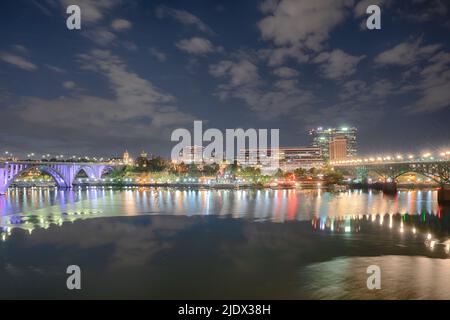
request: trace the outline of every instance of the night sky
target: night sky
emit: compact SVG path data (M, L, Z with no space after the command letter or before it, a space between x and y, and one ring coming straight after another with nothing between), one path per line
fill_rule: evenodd
M135 155L142 150L167 157L175 143L170 141L171 130L182 127L192 130L193 120L204 120L204 128L279 128L281 146L305 146L309 144L307 129L319 126L357 126L360 154L387 152L419 152L450 147L450 2L446 0L377 1L321 0L214 1L210 0L173 1L71 0L18 0L0 2L0 152L7 150L21 156L30 152L71 155L115 156L127 149ZM366 9L369 4L379 4L382 10L382 30L365 29ZM71 31L66 28L66 7L71 4L79 4L82 17L82 30Z

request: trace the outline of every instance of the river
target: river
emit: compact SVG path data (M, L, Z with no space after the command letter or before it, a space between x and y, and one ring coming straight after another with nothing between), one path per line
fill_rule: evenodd
M450 263L449 254L450 208L438 206L436 190L401 190L394 196L386 196L382 192L357 190L335 193L319 190L179 190L167 188L134 188L116 189L104 187L95 187L61 191L51 188L12 188L6 196L0 197L0 298L69 298L242 299L450 299ZM81 269L82 290L66 289L66 267L77 264ZM367 266L378 265L381 271L381 289L369 290L367 286Z

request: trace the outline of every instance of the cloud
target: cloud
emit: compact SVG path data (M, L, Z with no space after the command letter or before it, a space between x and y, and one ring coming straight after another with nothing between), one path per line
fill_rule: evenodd
M138 49L138 47L135 42L131 41L124 41L120 44L122 44L122 46L128 50L133 51L137 51Z
M192 116L179 110L174 96L158 88L154 84L128 69L124 61L109 51L96 49L78 56L77 60L82 70L89 72L93 72L106 79L110 92L108 98L82 94L76 90L69 96L59 96L53 99L47 99L35 97L24 97L6 111L7 115L4 120L8 119L15 122L16 137L33 137L33 139L53 139L52 143L64 141L69 141L73 148L90 148L94 150L106 146L126 145L140 144L150 141L169 141L171 129L189 123L193 120ZM64 135L55 137L51 132L64 132ZM73 84L65 83L66 87L73 87Z
M296 77L300 74L299 73L297 70L287 67L278 67L280 68L276 68L273 72L275 75L281 78L291 78Z
M31 62L22 57L13 54L7 53L0 53L0 59L5 62L12 65L27 71L33 71L37 70L37 66Z
M183 39L175 43L175 45L177 48L190 54L199 55L204 55L210 53L222 51L222 47L215 47L208 39L195 37L188 39Z
M99 27L90 29L86 30L83 30L83 35L95 43L101 46L106 46L114 42L117 38L115 34L110 31L106 28L102 27Z
M340 79L351 75L355 73L358 64L361 60L365 58L365 55L359 56L354 56L350 55L339 49L336 49L330 52L323 52L318 55L314 60L315 63L319 63L322 76L331 79Z
M290 58L295 60L299 63L304 63L309 61L309 56L297 45L295 46L287 47L267 48L261 49L258 53L261 58L268 61L268 66L275 66L282 65L286 59Z
M409 1L404 3L398 11L399 15L413 21L418 22L425 22L434 20L435 23L441 19L448 22L448 17L447 15L450 11L450 2L443 0L415 0L413 1Z
M250 85L248 86L256 85L260 81L260 77L258 73L258 69L256 65L249 61L244 59L238 62L234 62L229 60L225 60L221 61L217 64L210 66L210 74L216 77L226 77L230 79L230 87L235 87L245 85Z
M413 42L404 42L397 45L396 46L377 55L374 60L377 64L384 65L400 65L404 66L413 64L419 60L430 56L438 50L441 46L440 44L436 44L424 46L422 46L422 39L420 38Z
M211 28L203 22L196 16L188 12L183 10L179 10L167 7L167 6L162 5L157 7L156 12L156 16L161 19L166 17L170 17L175 20L184 25L194 27L203 32L209 34L214 34Z
M94 23L98 22L102 20L106 14L110 12L122 2L121 0L60 0L61 6L65 12L66 8L71 5L78 5L81 10L82 19L82 23L86 22L89 23Z
M39 3L43 1L35 0L30 0L30 3L34 5L37 8L43 13L48 16L51 16L52 14L51 10L46 7L46 6L41 3Z
M105 75L111 85L111 87L119 100L129 106L133 105L150 109L156 106L154 104L172 102L176 99L171 95L165 93L154 86L148 81L140 77L135 73L127 71L125 65L121 59L107 50L93 50L88 54L81 54L78 56L82 69L95 71Z
M132 27L132 23L129 21L125 19L115 19L111 24L112 29L116 31L123 31L128 30Z
M11 48L15 49L13 50L21 54L25 54L25 55L29 53L29 51L24 45L18 44L15 44L11 46L13 47Z
M55 72L63 74L63 73L67 73L67 71L59 67L47 64L45 66L51 70Z
M295 46L315 51L321 50L324 42L328 39L331 30L344 21L349 10L353 4L353 0L316 0L312 1L308 0L282 0L277 3L271 0L266 1L261 6L268 15L258 23L263 39L273 41L275 45L288 47Z
M372 100L378 100L379 102L383 102L382 98L383 99L393 94L400 93L398 85L394 85L391 80L385 79L377 79L369 85L366 81L360 80L351 80L346 82L342 84L342 88L339 93L339 96L341 100L349 102L366 102Z
M218 86L215 94L219 99L224 100L231 98L243 100L246 106L255 112L255 116L266 120L283 115L287 115L293 112L299 112L308 108L313 99L313 95L310 91L301 89L297 80L289 79L282 79L277 81L270 85L264 82L260 77L257 66L251 61L245 58L241 58L236 61L224 60L216 64L210 66L209 73L215 77L224 79L226 82Z
M76 83L72 81L66 81L63 83L63 87L69 90L76 89L77 87Z
M156 58L159 62L163 62L167 60L167 55L156 48L153 47L149 49L150 54Z
M441 110L450 106L450 52L441 51L429 59L427 64L420 72L418 76L414 78L412 89L419 93L419 97L414 103L407 105L404 109L409 112L414 113L427 113Z

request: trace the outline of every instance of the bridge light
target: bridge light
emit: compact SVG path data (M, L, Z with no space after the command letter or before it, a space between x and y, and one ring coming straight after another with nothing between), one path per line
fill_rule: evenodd
M415 157L411 154L409 155L408 156L409 159L413 159Z
M398 155L395 157L399 160L402 160L404 158L400 155Z

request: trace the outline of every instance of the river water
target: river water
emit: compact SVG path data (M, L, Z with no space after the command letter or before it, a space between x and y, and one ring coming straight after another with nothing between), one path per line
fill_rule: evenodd
M317 190L181 190L162 188L135 188L117 189L97 187L70 191L59 191L52 188L10 189L8 194L0 198L0 298L80 298L269 299L450 299L450 263L449 254L450 208L438 206L436 190L405 190L392 197L376 191L363 192L358 190L335 193ZM66 286L66 267L77 264L81 270L82 290L68 290ZM367 268L372 265L379 266L381 273L381 290L367 288Z

